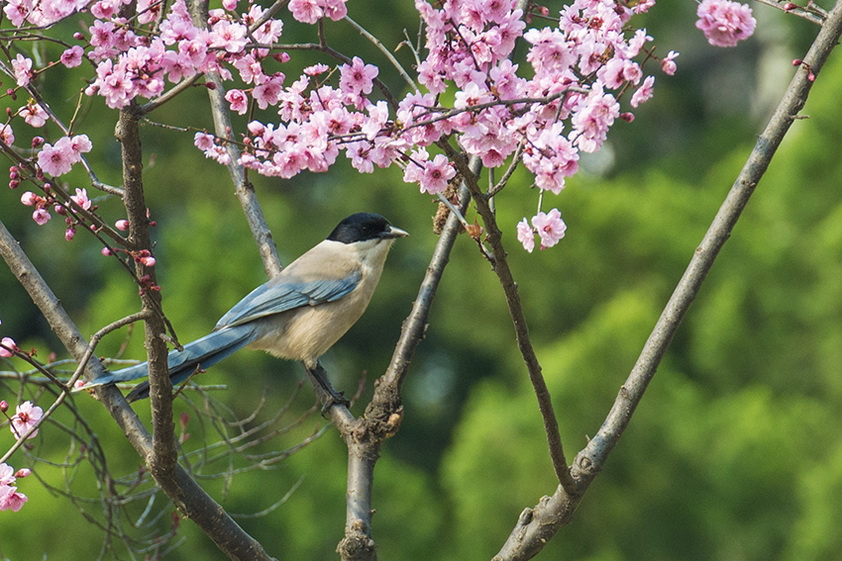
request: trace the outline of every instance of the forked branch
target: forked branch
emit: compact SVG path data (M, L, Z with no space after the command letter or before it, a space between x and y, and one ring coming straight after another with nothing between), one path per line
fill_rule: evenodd
M586 489L601 471L610 453L621 437L691 303L763 175L782 140L803 107L815 79L842 34L842 2L837 2L825 21L817 37L789 85L782 99L721 206L657 322L628 378L621 388L611 409L599 430L574 460L572 474L581 493L573 496L560 487L551 497L544 497L535 507L524 509L515 527L494 561L526 560L535 556L561 527L569 522Z

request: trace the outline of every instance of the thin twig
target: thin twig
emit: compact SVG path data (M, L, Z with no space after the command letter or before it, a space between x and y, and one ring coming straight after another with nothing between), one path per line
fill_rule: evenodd
M827 14L823 17L820 12L815 12L812 8L816 5L809 1L807 7L796 6L795 8L788 9L784 6L796 4L788 0L781 1L773 0L754 0L757 2L780 10L786 13L799 17L817 25L822 26Z
M483 220L486 230L486 240L491 247L493 270L497 275L504 292L509 311L515 330L516 340L536 396L543 421L553 467L560 484L569 494L578 494L577 488L568 467L562 444L557 420L549 391L542 373L542 368L532 345L525 316L516 283L508 263L507 253L502 242L502 233L497 224L496 217L489 204L489 197L480 190L476 173L472 172L467 162L446 143L439 143L443 148L450 151L450 159L457 166L473 196L477 210Z
M386 47L383 43L358 23L346 15L344 19L349 23L362 35L376 46L384 55L398 72L410 88L414 91L419 91L418 87L394 55Z

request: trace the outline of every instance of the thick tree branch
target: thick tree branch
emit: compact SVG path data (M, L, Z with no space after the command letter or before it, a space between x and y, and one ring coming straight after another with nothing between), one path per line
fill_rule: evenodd
M372 503L373 473L383 442L397 432L403 417L400 389L417 346L424 337L430 308L461 226L457 216L451 213L442 232L410 313L405 321L389 367L382 377L377 380L373 397L362 416L356 419L351 418L337 419L344 408L334 406L330 411L348 447L348 470L346 500L346 517L345 536L337 548L343 561L370 561L376 559L375 544L371 536L373 508ZM461 210L464 211L469 199L467 189L463 186L460 191Z
M842 2L837 2L824 23L815 41L804 59L805 65L798 68L782 99L721 206L657 322L628 378L622 387L608 415L597 433L575 459L572 472L582 493L599 473L630 420L682 320L722 247L729 236L785 135L803 107L813 83L810 72L817 76L842 34ZM533 558L560 528L569 522L581 499L581 494L573 496L559 488L552 497L544 497L534 509L526 509L494 561L523 560Z
M170 381L167 363L168 347L160 335L167 330L162 315L153 312L161 309L160 291L149 288L156 285L155 269L138 262L135 267L137 276L145 280L140 292L143 311L146 315L144 344L147 352L150 388L150 404L152 412L153 438L152 453L146 458L152 475L163 489L172 489L175 485L175 467L177 463L172 406L172 385ZM130 226L128 240L129 250L138 251L150 248L149 227L142 178L142 153L138 122L139 114L131 105L120 112L115 135L121 147L123 178L125 192L124 201Z

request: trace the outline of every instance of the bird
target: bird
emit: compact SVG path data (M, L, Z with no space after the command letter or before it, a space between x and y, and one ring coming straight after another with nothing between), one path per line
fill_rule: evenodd
M168 353L169 377L175 386L196 372L207 369L242 348L265 351L276 357L302 362L336 401L345 401L321 375L320 357L342 337L364 313L379 281L389 251L395 239L408 236L406 231L391 225L382 215L360 212L343 219L324 240L300 256L267 282L253 290L223 315L210 334ZM112 372L78 386L77 390L138 379L148 375L148 366L146 362ZM143 381L125 397L131 402L149 396L149 381Z

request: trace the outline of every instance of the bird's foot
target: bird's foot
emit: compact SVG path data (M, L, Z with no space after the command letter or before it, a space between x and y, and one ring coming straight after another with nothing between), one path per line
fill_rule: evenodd
M322 417L327 417L331 408L338 405L346 407L346 408L350 406L350 401L344 397L343 392L338 392L334 390L329 392L328 398L324 401L321 410Z

